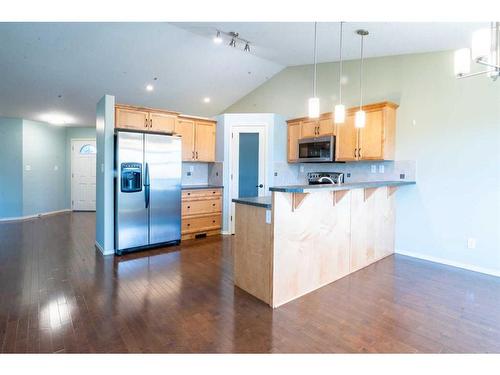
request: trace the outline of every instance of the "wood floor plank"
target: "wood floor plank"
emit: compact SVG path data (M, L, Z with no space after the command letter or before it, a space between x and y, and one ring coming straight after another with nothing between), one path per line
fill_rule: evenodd
M233 240L231 236L222 236L184 242L179 246L134 253L120 257L103 257L95 248L95 213L66 213L23 222L0 224L0 351L23 353L310 353L320 352L351 353L500 353L500 279L490 276L397 255L385 259L274 310L245 292L233 286L232 252Z

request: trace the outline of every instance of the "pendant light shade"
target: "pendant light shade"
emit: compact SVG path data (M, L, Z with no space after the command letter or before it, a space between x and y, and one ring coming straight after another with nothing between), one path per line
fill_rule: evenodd
M311 97L313 98L309 98L308 103L308 117L311 118L319 118L320 114L320 103L319 98L315 97Z
M470 72L471 64L471 52L469 48L463 48L456 51L455 50L454 61L454 67L455 75L459 76L460 75L467 74Z
M355 118L355 128L364 128L366 121L366 115L362 108L363 108L363 90L362 92L363 84L363 55L364 41L364 37L370 33L366 30L360 30L357 30L357 34L361 36L360 60L360 79L359 77L360 85L360 104L359 109L356 113Z
M345 122L345 106L342 104L336 104L334 108L334 122L337 124L341 124Z
M366 115L365 111L360 109L360 110L357 111L355 115L355 127L358 128L363 128L365 127L366 119Z
M339 55L339 104L335 105L334 110L334 122L337 124L341 124L345 122L345 107L342 103L342 78L343 68L342 53L343 31L343 22L340 22L340 32Z
M487 62L490 58L491 52L491 36L492 32L490 28L484 28L474 32L472 36L472 59L476 60L481 59Z
M317 24L315 21L314 26L314 62L313 85L313 97L309 98L308 105L308 115L310 119L319 118L320 112L320 103L319 99L316 94L316 87L317 65Z

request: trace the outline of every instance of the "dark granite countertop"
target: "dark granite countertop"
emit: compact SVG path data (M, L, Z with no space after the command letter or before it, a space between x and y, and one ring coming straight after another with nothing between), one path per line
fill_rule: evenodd
M266 208L267 209L271 209L272 205L272 197L270 196L262 196L260 197L252 197L240 198L236 198L232 200L233 202L243 204L250 205L258 207Z
M211 185L205 184L207 185L182 185L181 189L184 190L189 190L206 189L210 189L223 188L223 186L221 185Z
M345 183L338 185L327 184L319 185L300 185L280 186L270 187L270 191L276 192L299 193L310 193L320 191L334 191L355 189L362 188L373 188L385 186L399 186L416 184L416 181L410 181L399 180L395 181L373 181L367 182Z

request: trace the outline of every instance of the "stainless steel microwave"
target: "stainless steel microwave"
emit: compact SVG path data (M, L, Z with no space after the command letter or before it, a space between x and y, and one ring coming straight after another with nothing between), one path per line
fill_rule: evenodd
M324 137L304 138L298 140L298 162L309 162L313 163L322 162L335 162L335 136L326 136Z

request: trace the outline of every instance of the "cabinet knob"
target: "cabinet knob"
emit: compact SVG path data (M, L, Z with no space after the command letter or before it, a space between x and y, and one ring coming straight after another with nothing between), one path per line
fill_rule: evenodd
M188 226L190 226L189 222L187 225Z
M188 208L191 208L191 206L188 206Z
M212 206L215 206L215 203L213 203Z
M215 223L215 220L213 220L213 223Z

